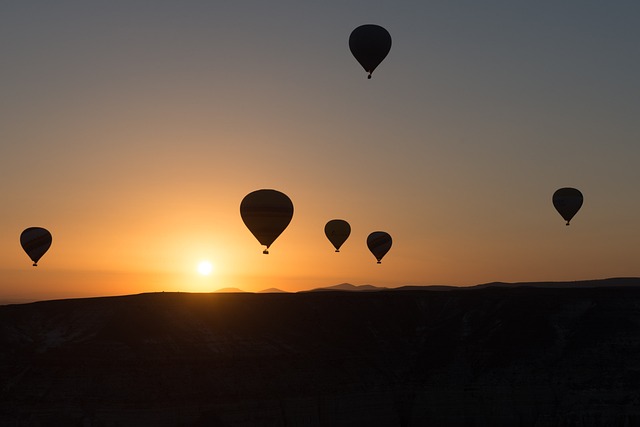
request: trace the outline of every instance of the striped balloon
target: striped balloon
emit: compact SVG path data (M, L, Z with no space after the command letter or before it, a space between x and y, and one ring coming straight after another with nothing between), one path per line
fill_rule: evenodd
M382 259L390 249L392 245L392 240L391 236L387 233L383 231L377 231L370 233L367 239L367 245L369 249L376 258L379 265Z
M48 251L52 243L52 234L47 230L40 227L30 227L23 231L20 236L20 243L25 252L26 252L33 262L33 266L37 266L37 263L42 256Z
M335 252L339 252L340 247L342 246L349 236L351 232L351 228L348 222L344 220L340 219L333 219L328 222L325 226L325 234L329 240L335 248Z
M272 243L276 240L289 224L293 215L293 204L289 197L283 193L270 189L261 189L248 194L242 201L240 207L240 213L243 221L247 227L260 243L267 248L262 252L268 255L268 250Z

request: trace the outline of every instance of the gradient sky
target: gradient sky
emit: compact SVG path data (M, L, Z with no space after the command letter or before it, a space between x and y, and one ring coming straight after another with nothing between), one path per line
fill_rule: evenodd
M3 2L0 8L0 150L2 215L0 225L0 299L19 299L122 294L155 291L210 291L229 286L255 292L270 287L293 291L345 282L383 286L427 284L470 285L492 281L573 280L640 275L640 24L639 1L408 1L189 1ZM239 216L239 203L248 192L270 187L288 194L295 206L294 219L266 256ZM366 22L385 26L393 38L391 53L369 79L347 49L352 29ZM53 234L53 246L35 269L19 245L19 232L30 226L47 227ZM550 202L554 190L568 185L582 190L585 204L568 228ZM323 234L324 223L336 217L348 220L353 234L337 255ZM366 248L366 236L375 229L390 232L395 244L379 266ZM198 276L195 265L206 258L216 266L212 276Z

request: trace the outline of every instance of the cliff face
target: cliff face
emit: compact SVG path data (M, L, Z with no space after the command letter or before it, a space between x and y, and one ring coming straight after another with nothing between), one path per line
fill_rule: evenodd
M85 426L355 426L558 426L640 425L640 288L541 289L492 287L473 290L356 293L334 292L287 294L192 294L164 293L119 297L54 301L0 307L0 426L80 425Z

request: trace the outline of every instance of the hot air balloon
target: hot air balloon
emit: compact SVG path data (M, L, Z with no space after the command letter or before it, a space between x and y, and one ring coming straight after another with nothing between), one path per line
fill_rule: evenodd
M20 236L20 244L24 250L33 262L33 266L37 266L37 263L40 259L49 249L52 243L52 234L47 230L40 227L30 227L23 231Z
M388 54L392 43L390 34L386 29L378 25L372 24L366 24L360 26L353 30L349 38L349 47L352 54L368 74L368 79L370 79L372 73Z
M553 204L555 208L566 221L566 226L570 225L570 221L579 210L583 203L583 196L581 192L574 188L564 187L566 188L561 188L554 192L552 199Z
M379 265L382 259L390 249L392 245L392 240L391 236L387 233L382 231L377 231L370 233L367 239L367 245L369 249L376 258Z
M267 248L262 252L267 255L269 247L286 228L292 219L293 213L293 204L288 196L278 191L270 189L261 189L248 194L242 201L240 207L240 213L243 221L247 227L260 243Z
M347 221L340 219L335 219L328 221L324 228L325 234L329 240L335 248L335 252L339 252L340 247L342 246L349 236L351 231L351 227Z

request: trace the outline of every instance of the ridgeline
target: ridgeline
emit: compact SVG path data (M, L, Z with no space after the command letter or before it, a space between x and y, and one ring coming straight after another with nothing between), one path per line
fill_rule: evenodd
M158 293L127 296L61 300L0 306L0 426L365 426L619 426L640 424L640 279L625 279L625 283L599 282L598 286L483 286L475 288L362 292L334 291L295 293L216 293L212 294Z

